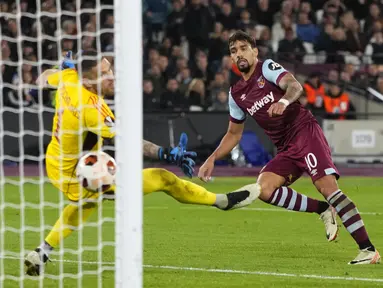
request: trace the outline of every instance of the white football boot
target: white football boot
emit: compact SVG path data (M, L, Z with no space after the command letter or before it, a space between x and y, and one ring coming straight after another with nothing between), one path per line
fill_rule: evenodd
M381 259L381 257L378 251L377 250L373 251L369 251L368 248L360 250L360 251L356 258L347 264L354 265L372 264L376 264L380 263Z
M324 223L325 224L326 236L329 242L333 241L337 238L339 229L336 219L337 214L335 209L330 205L329 208L320 214L320 218Z
M26 257L24 263L26 268L25 270L27 275L33 276L37 276L41 274L43 271L45 264L49 259L41 250L42 249L38 248L34 251L31 251Z
M239 209L247 206L253 203L259 196L261 192L261 188L259 184L255 183L256 184L252 184L246 185L240 188L233 192L227 194L228 200L228 206L224 209L222 210L230 210Z

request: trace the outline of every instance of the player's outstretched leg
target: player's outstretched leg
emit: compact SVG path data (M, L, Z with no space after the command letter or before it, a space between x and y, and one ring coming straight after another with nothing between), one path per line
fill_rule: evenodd
M228 210L249 197L249 191L240 191L227 194L216 194L208 191L203 187L189 181L181 179L174 174L167 170L158 168L143 169L143 181L144 195L155 192L159 192L163 191L181 203L214 206L222 210Z
M336 220L336 213L327 202L314 199L299 193L289 187L282 186L286 181L284 177L271 172L262 172L258 178L258 182L261 188L261 192L259 198L266 203L293 211L301 212L316 213L320 215L320 219L324 222L325 226L326 236L329 242L335 240L338 234L338 226Z
M85 222L97 207L97 203L90 202L80 206L74 204L70 204L65 207L60 217L57 221L54 226L41 245L27 255L25 260L26 272L29 275L40 275L44 265L49 259L49 255L51 251L59 245L61 241L67 237L79 226L80 222L80 209L82 208L82 222Z
M357 244L358 244L360 251L356 258L348 263L351 264L375 264L380 262L381 258L379 253L371 242L368 235L363 221L357 208L351 199L344 194L339 188L335 176L331 175L327 175L315 181L314 184L318 190L336 210L344 226L354 239Z

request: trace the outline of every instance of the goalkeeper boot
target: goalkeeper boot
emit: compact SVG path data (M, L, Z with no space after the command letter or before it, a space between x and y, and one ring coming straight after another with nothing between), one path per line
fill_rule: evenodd
M260 193L260 186L257 182L256 184L250 184L243 187L233 192L227 194L228 203L227 207L222 210L230 210L242 208L247 206L251 204L259 197Z
M26 274L32 276L36 276L40 275L43 270L45 264L49 259L47 255L39 248L34 249L36 250L30 252L26 257L24 263L26 267Z
M347 264L353 265L372 264L376 264L380 263L381 259L381 257L378 251L374 248L373 248L369 247L371 248L361 249L360 251L356 258Z
M326 236L329 242L333 241L337 238L339 229L336 219L336 210L330 205L325 211L320 214L320 218L324 223L325 224Z

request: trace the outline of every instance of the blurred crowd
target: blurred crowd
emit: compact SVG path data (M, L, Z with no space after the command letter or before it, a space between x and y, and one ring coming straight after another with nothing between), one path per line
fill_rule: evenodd
M186 0L144 0L144 45L145 49L144 78L144 106L146 110L175 110L188 109L192 111L211 110L219 111L228 110L228 87L239 79L239 73L231 62L228 49L228 38L235 29L245 30L256 39L260 59L272 58L282 64L300 66L305 65L322 64L322 71L314 73L307 79L303 79L306 95L301 102L318 113L344 113L355 110L344 88L348 83L364 88L372 86L383 92L383 77L381 76L383 60L382 7L381 1L365 0L286 0L282 1L262 0ZM326 64L336 65L335 69L326 69ZM345 118L337 114L336 118Z
M307 94L300 101L314 111L327 113L353 110L353 106L344 88L351 84L365 89L370 86L383 93L383 17L382 0L166 0L143 0L143 41L144 53L143 98L145 111L228 111L228 89L241 76L229 57L228 40L231 33L238 29L245 30L256 39L260 60L272 58L284 65L299 67L320 64L324 67L331 65L331 69L325 68L300 78ZM95 48L103 52L114 52L113 23L113 11L106 6L96 7L96 2L106 5L113 5L113 0L81 0L82 13L77 17L76 0L41 0L41 8L37 9L35 0L20 0L20 7L12 0L0 0L2 38L1 43L1 59L16 62L23 59L22 67L5 63L2 67L3 83L10 84L3 87L3 103L8 106L32 105L40 102L45 105L53 105L51 92L45 91L42 98L29 94L29 89L13 89L19 83L32 84L38 75L38 63L44 63L43 68L50 67L62 58L64 51ZM19 35L25 36L20 46L17 41ZM37 22L36 10L41 10L41 16ZM17 12L21 12L21 18L17 18Z

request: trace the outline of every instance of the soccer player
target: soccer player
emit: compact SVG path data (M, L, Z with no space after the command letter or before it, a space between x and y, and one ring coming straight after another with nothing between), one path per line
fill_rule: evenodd
M26 273L30 275L39 275L44 263L48 260L50 252L59 245L62 240L69 236L81 222L85 222L98 206L97 199L101 196L105 199L114 199L114 187L102 195L82 188L77 179L75 171L79 155L86 151L93 151L101 149L103 138L111 138L115 136L114 125L114 115L102 97L114 94L114 79L110 64L104 57L101 61L97 61L97 51L84 51L79 65L82 72L82 80L77 72L73 63L67 59L65 69L61 71L54 69L47 70L38 78L37 82L40 87L52 86L57 88L56 97L56 110L53 123L53 134L46 153L46 169L49 179L56 188L63 192L70 202L63 210L61 215L50 232L42 243L33 251L28 254L25 259ZM244 200L243 193L215 194L196 184L179 178L165 169L154 168L143 170L143 195L163 191L182 203L195 204L214 206L224 210L237 208L236 204ZM148 141L143 140L143 154L147 157L178 165L187 177L192 177L195 163L191 157L196 156L195 152L186 151L187 139L186 134L182 134L179 146L172 148L163 148ZM98 94L98 84L102 91ZM78 203L83 199L83 204ZM100 70L102 76L98 76Z
M279 64L270 59L263 61L257 60L258 52L254 39L245 32L237 31L229 38L229 49L232 60L237 66L243 78L231 87L229 96L230 120L228 130L217 149L210 156L201 167L198 175L201 180L208 181L212 174L214 167L214 162L228 154L240 141L244 127L244 123L247 116L253 118L271 139L277 148L277 154L261 171L256 183L249 189L241 189L248 192L255 191L260 194L260 199L269 204L300 212L318 213L325 225L328 241L333 241L337 237L338 229L334 207L343 224L358 245L360 250L357 257L348 264L374 264L380 262L380 255L370 240L360 214L353 201L340 190L337 183L339 176L337 169L332 161L330 149L321 128L311 113L300 105L298 100L302 92L302 87L292 74L287 71ZM301 194L288 187L306 171L312 179L314 185L327 201L320 201Z

